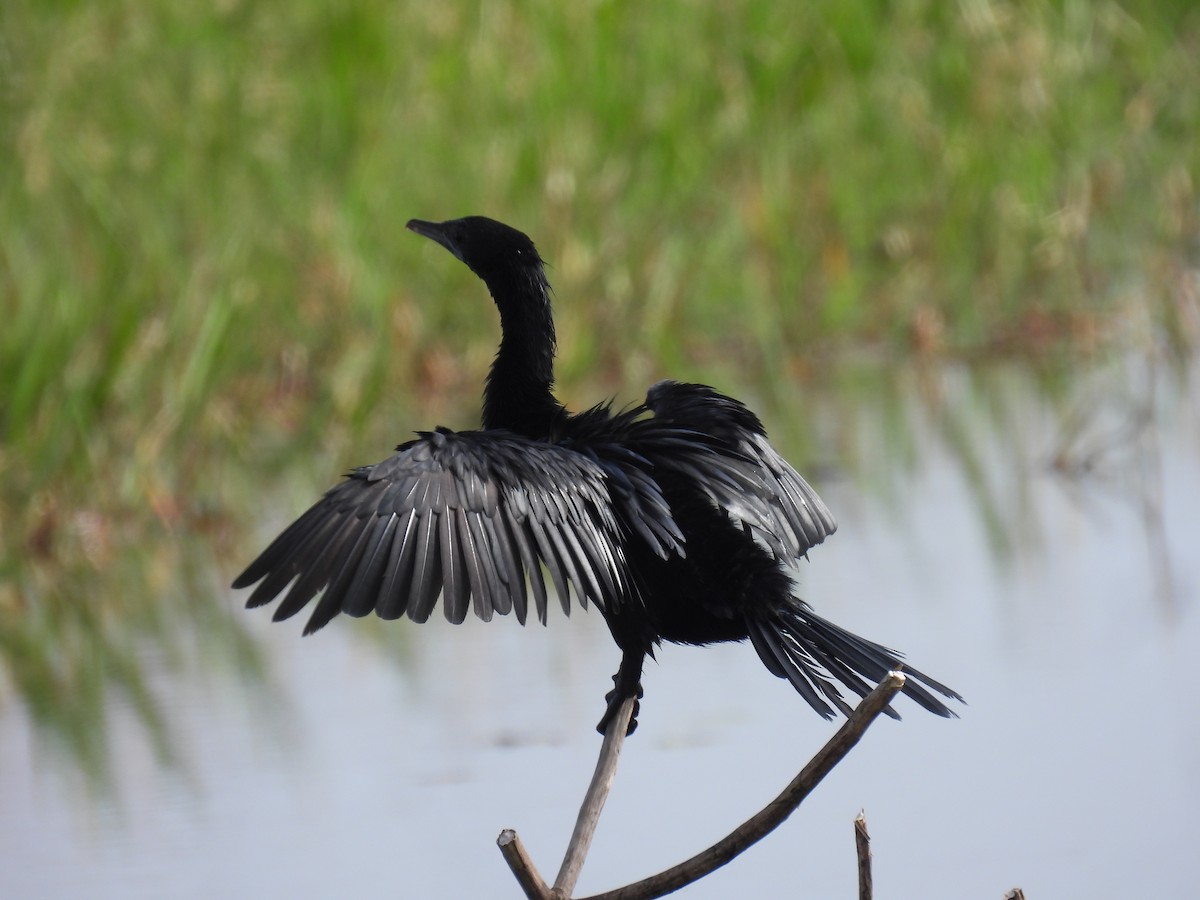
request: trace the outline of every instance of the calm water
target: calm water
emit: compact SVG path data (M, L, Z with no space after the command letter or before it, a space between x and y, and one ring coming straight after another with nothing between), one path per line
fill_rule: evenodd
M936 720L902 700L903 723L882 722L783 827L734 863L683 893L694 898L855 897L853 817L864 808L872 835L878 896L943 898L996 897L1017 884L1031 897L1192 897L1200 875L1193 810L1200 804L1198 660L1200 656L1200 380L1131 363L1095 370L1050 393L1014 369L974 376L953 368L900 380L887 415L873 402L836 401L849 414L826 427L827 454L852 453L856 466L821 483L842 528L803 568L802 593L839 623L904 649L915 664L953 685L970 700L959 721ZM98 790L32 722L25 700L9 688L0 707L0 897L519 897L493 841L502 827L516 827L545 876L554 875L600 743L592 730L618 659L600 617L583 614L525 630L509 621L416 627L340 620L317 637L300 640L300 621L273 627L262 612L238 614L266 661L264 672L163 666L153 645L143 651L173 750L165 763L133 705L108 710L111 786ZM699 651L667 646L646 673L641 728L628 744L578 892L605 890L671 865L722 836L781 789L834 729L762 668L749 645ZM787 401L767 415L786 432ZM899 414L903 429L877 424ZM277 503L293 510L308 497Z

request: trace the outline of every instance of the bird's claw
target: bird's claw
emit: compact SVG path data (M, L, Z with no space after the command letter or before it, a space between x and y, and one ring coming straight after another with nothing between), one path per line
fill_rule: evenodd
M635 700L626 735L631 735L636 729L638 723L637 718L640 708L640 699L644 696L644 691L640 683L635 685L635 690L622 690L620 673L613 676L614 689L606 694L607 708L597 727L597 731L602 735L606 734L609 726L618 714L625 700L632 696Z

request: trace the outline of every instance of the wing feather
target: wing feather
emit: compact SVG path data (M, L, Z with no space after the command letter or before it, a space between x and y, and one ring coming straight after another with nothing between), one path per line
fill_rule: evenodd
M340 586L346 597L341 604L342 610L349 615L358 617L365 616L375 608L388 554L391 549L392 537L399 519L398 514L389 514L376 516L372 525L363 532L366 543L359 563L345 578L345 584ZM320 614L326 597L339 594L339 582L335 580L318 605L316 614ZM338 611L335 607L328 614L329 619Z
M410 619L420 623L428 620L443 583L443 576L437 538L438 513L427 510L419 519L416 555L414 562L414 575L410 586L407 610Z
M572 596L601 605L625 602L634 580L626 570L621 544L626 531L613 510L612 467L560 443L534 440L499 430L468 432L437 431L420 435L374 466L357 468L286 529L235 580L238 587L255 586L249 602L256 607L282 597L274 618L289 618L319 597L305 631L319 629L339 612L360 616L373 610L383 618L407 617L426 622L441 597L444 616L459 623L471 612L485 620L514 611L524 623L531 599L539 620L546 621L549 596L543 574L548 574L565 610L569 611ZM645 509L640 527L661 546L672 546L678 530L651 478L619 490Z
M685 441L682 451L650 453L657 465L685 474L692 485L701 487L715 505L765 543L777 558L792 559L800 557L837 530L836 520L818 494L770 444L761 423L743 404L704 385L684 384L667 381L658 383L648 392L646 406L655 413L654 420L670 427L690 429L708 440Z
M465 618L470 597L470 586L467 576L461 547L457 539L455 521L457 510L452 508L440 511L437 517L439 525L438 532L438 541L442 566L444 614L447 620L455 624L460 624ZM443 499L440 491L438 498L439 504Z
M392 542L385 559L386 576L376 599L375 611L380 618L394 620L404 614L408 595L406 585L411 584L417 545L415 538L418 520L416 512L410 509L393 533Z

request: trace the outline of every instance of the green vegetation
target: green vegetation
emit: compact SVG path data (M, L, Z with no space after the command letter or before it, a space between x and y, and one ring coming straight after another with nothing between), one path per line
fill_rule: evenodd
M1196 341L1195 255L1200 164L1200 18L1190 3L958 2L557 3L545 1L429 4L131 0L6 0L0 8L0 501L0 649L11 658L37 643L35 609L68 590L63 606L130 603L113 547L172 548L180 533L212 535L217 554L232 545L230 520L257 522L261 484L297 467L296 446L321 466L305 475L306 497L334 466L365 461L351 444L384 448L412 426L466 425L495 341L495 318L471 275L401 229L406 218L486 213L524 228L539 241L558 291L564 397L582 403L618 391L626 400L664 373L733 385L752 381L785 398L808 372L855 350L976 357L1127 345L1161 335L1184 351ZM128 650L84 625L101 670L117 671ZM33 673L62 672L61 660L33 660ZM144 574L145 593L170 583Z
M931 3L691 4L500 2L443 5L123 2L50 4L13 0L3 10L4 111L0 149L0 289L8 319L2 340L4 477L11 501L77 478L133 500L162 478L166 494L219 444L276 426L289 439L340 421L355 429L382 400L406 421L441 397L474 397L495 327L468 274L426 258L433 250L401 233L406 217L488 212L526 227L554 263L561 308L565 383L595 369L611 384L670 365L703 373L712 358L759 361L774 373L790 358L866 343L975 353L1061 338L1099 340L1134 313L1178 334L1177 302L1195 236L1200 107L1200 16L1166 4Z

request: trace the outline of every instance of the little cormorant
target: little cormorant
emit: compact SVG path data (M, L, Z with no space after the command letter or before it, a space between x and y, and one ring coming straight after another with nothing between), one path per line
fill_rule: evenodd
M574 415L552 394L555 335L544 263L528 236L490 218L475 216L438 223L411 220L406 227L443 245L484 281L499 311L502 339L486 381L480 430L421 432L379 464L357 468L276 538L234 582L235 589L257 584L246 605L263 606L288 589L273 617L286 620L319 596L304 632L314 632L340 613L426 621L441 595L445 618L459 624L471 609L484 620L511 612L524 624L530 609L545 624L550 597L543 570L566 614L574 598L598 607L623 655L600 731L627 697L640 697L643 662L660 641L699 645L749 638L766 669L789 682L822 717L851 710L837 685L863 697L890 670L902 666L899 654L826 621L794 593L792 574L796 562L835 531L836 521L813 489L772 447L758 418L741 403L706 386L663 381L651 387L643 404L616 412L606 403ZM905 693L925 709L942 716L955 715L933 692L959 700L958 693L906 665Z

